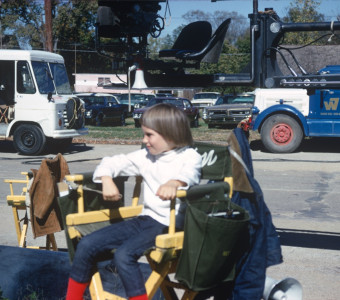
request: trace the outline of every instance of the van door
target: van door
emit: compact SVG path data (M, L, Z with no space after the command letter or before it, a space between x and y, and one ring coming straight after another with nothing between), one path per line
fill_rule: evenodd
M14 61L0 61L0 105L8 105L6 106L14 105L14 86L15 82L14 71Z

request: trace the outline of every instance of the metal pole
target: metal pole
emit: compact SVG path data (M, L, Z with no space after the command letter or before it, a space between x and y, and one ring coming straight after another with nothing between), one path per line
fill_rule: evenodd
M2 41L3 37L2 39L2 22L1 24L2 18L2 1L0 0L0 48L2 49L3 46Z

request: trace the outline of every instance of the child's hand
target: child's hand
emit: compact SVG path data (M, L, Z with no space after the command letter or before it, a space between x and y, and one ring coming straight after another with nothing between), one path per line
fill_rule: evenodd
M122 195L120 194L118 189L111 177L107 176L104 176L100 179L102 179L102 185L103 199L109 201L119 201L122 197Z
M178 187L186 186L186 183L178 180L171 180L166 183L161 185L158 189L156 193L156 195L162 199L163 200L172 200L176 198L176 195Z

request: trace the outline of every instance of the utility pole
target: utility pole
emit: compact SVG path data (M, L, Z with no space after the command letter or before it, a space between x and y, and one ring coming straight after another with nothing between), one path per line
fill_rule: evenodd
M2 31L2 22L1 24L2 20L2 1L0 0L0 48L1 50L3 46L2 43L3 38Z
M50 52L53 52L53 47L52 28L52 7L51 0L44 0L45 16L45 28L46 46L46 50Z

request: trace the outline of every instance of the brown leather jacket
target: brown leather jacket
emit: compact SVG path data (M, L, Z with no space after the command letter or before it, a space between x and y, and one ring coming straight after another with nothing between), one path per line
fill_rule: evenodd
M63 181L65 175L70 174L67 163L64 157L59 153L55 158L42 160L39 170L32 169L34 178L29 191L31 201L30 210L31 221L34 238L57 232L62 230L62 223L59 209L57 201L58 192L57 183Z

